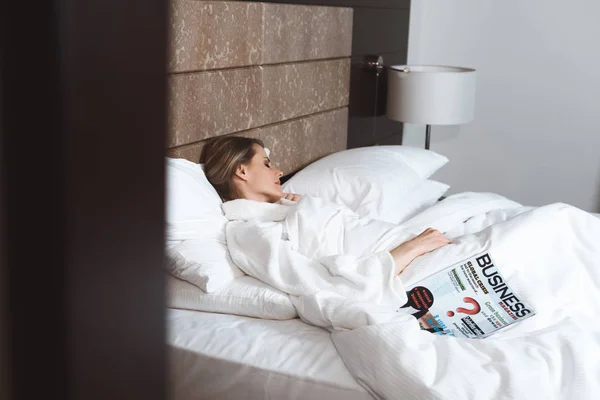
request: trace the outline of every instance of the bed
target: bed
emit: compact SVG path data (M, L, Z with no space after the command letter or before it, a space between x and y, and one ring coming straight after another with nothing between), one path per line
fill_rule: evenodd
M171 364L171 375L178 377L171 387L173 398L199 398L212 399L233 398L246 399L265 398L312 399L324 398L367 399L373 398L351 376L337 352L326 330L306 324L297 319L282 321L268 320L239 316L185 310L169 309L167 315Z
M296 319L274 320L188 310L171 299L167 302L178 309L170 309L167 314L172 398L282 398L307 399L340 396L347 398L393 398L402 391L404 398L480 398L487 393L490 398L528 398L532 394L523 387L533 388L529 383L535 379L544 384L534 392L542 392L544 398L591 398L589 387L597 384L598 326L593 320L581 325L582 320L587 321L590 310L569 299L574 290L587 294L583 300L588 306L600 304L597 287L599 279L592 275L587 283L577 273L567 276L554 270L552 281L557 294L552 293L539 302L529 297L539 312L537 317L518 323L519 330L509 327L484 341L464 342L432 342L433 335L417 337L402 323L378 323L355 329L328 331ZM411 220L438 221L449 237L463 238L470 232L495 232L486 228L496 228L495 247L501 248L511 242L514 249L528 239L532 225L543 238L528 245L534 254L544 252L546 240L558 237L560 243L570 243L560 236L566 225L549 228L539 222L555 215L567 215L566 224L577 221L581 233L590 222L584 213L562 205L534 208L516 206L506 199L491 195L462 194L452 196L414 216ZM593 265L598 249L573 249L570 244L562 251L542 259L534 268L530 260L523 260L508 274L522 294L524 286L557 256L560 265L578 255L585 265ZM447 259L460 259L463 255L439 252L432 258L424 257L402 277L406 286L420 279L419 272ZM495 253L504 268L530 252L513 255L509 252ZM479 370L476 381L461 373L469 365ZM489 243L489 235L473 235L473 246L479 239ZM537 367L524 370L517 367L531 364L532 359L537 361ZM558 311L551 314L542 308L544 303ZM600 221L590 232L600 234ZM522 215L521 225L510 224ZM403 334L414 338L408 341L399 334L406 329ZM437 359L435 365L424 360L430 358ZM578 265L572 262L570 267L577 271ZM450 379L455 382L464 381L458 388ZM526 271L523 277L518 276L519 271Z
M188 285L184 296L182 290L168 291L167 314L171 396L175 399L266 398L315 399L337 397L355 399L382 398L531 398L594 398L600 380L598 323L592 319L586 327L584 313L598 313L600 280L588 267L600 256L600 251L579 234L560 236L565 231L600 233L596 220L591 221L586 214L560 204L537 210L493 194L463 193L440 200L449 187L429 178L449 160L432 152L392 145L346 153L352 10L345 8L282 5L248 2L204 2L181 0L172 2L172 48L169 69L170 108L168 157L181 160L178 171L195 177L181 180L182 188L171 197L204 196L209 189L191 189L203 172L197 164L205 139L226 135L257 137L267 144L277 165L287 174L299 171L286 185L291 192L319 196L333 193L332 202L342 203L363 217L377 213L389 223L409 224L414 230L433 225L454 238L469 237L472 250L493 242L506 265L515 264L510 277L522 287L543 269L525 268L523 263L553 265L562 263L575 271L569 276L550 269L547 278L558 295L543 292L540 298L557 309L556 316L545 313L506 330L486 342L448 342L414 329L414 324L392 320L332 332L299 320L291 303L269 305L239 302L240 291L210 285L224 281L239 282L248 277L235 266L219 232L201 228L193 246L182 250L183 239L168 225L169 249L213 265L211 278L177 275ZM404 277L405 284L418 281L432 265L462 258L464 253L448 251L422 258ZM514 249L528 241L541 255L536 263ZM562 250L557 242L550 258L546 242L529 238L540 236L552 242L552 232L569 244ZM590 297L584 302L565 302L576 286ZM208 256L195 244L211 242L217 249ZM266 288L244 288L249 298L254 298ZM272 291L265 297L282 299L286 294ZM213 198L210 207L221 211L219 198ZM185 217L192 222L207 218L204 214ZM499 233L510 233L513 241L498 239ZM216 225L223 223L221 215L210 221ZM556 226L543 227L544 221L556 221ZM168 209L168 219L178 212ZM572 316L564 310L573 305ZM167 208L177 208L176 200ZM315 26L329 27L320 32ZM376 175L380 185L372 183Z

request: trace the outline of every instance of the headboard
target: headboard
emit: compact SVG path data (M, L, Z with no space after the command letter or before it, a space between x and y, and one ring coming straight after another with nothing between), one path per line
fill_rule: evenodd
M232 134L259 138L271 149L274 163L287 175L326 155L346 148L348 115L350 62L352 30L352 8L306 6L252 2L173 0L171 5L169 75L169 116L167 154L171 157L181 157L197 162L205 139Z

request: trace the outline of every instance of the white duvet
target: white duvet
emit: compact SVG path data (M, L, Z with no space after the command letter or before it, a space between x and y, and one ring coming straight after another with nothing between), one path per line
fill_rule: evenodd
M497 195L467 193L450 197L399 226L361 219L344 209L316 198L304 197L297 205L280 205L238 200L222 205L227 217L227 241L232 258L245 272L290 294L300 316L307 322L330 329L338 352L357 381L377 398L438 399L596 399L600 394L600 220L567 204L555 204L534 209L526 208ZM407 299L403 288L437 271L482 251L489 251L496 264L515 292L536 312L535 316L504 329L487 339L473 340L434 335L420 329L412 316L394 312ZM416 259L397 280L393 275L393 261L387 251L430 226L442 230L453 243Z

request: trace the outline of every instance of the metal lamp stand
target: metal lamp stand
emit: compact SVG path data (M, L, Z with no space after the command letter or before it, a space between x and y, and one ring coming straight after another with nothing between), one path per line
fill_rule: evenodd
M425 149L428 150L430 149L430 141L431 125L427 124L426 127L426 134L425 145Z

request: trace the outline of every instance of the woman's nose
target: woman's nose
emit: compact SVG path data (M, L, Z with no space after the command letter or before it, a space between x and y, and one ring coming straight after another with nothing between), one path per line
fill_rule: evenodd
M276 176L279 178L279 177L283 176L283 172L281 170L277 170Z

